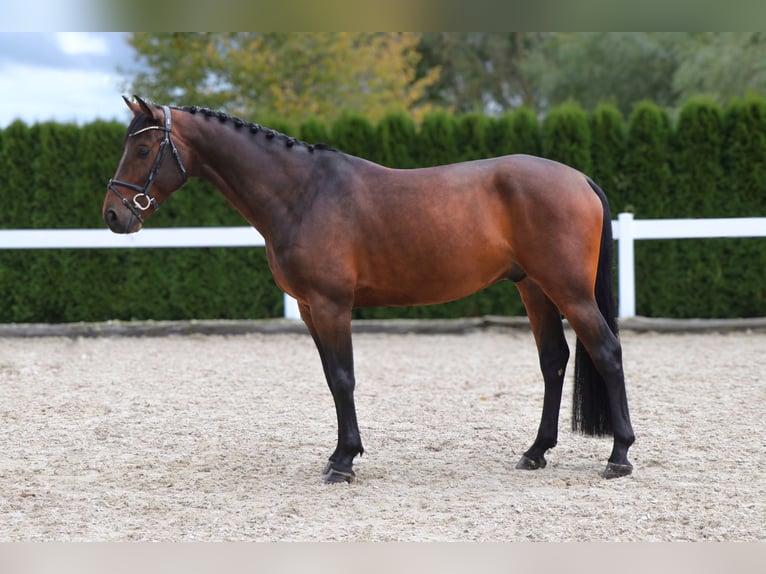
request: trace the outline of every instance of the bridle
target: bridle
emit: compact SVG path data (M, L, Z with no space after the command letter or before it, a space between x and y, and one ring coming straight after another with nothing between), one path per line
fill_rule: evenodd
M129 134L128 138L133 137L150 130L159 130L164 132L164 137L146 182L143 187L135 184L111 178L108 183L108 190L116 194L124 204L142 224L144 221L140 213L145 211L151 207L156 211L160 208L156 199L150 194L150 189L161 166L166 148L169 146L180 170L185 183L187 179L187 174L171 135L171 112L169 106L162 106L165 118L164 127L156 126L149 126ZM139 192L130 201L118 190L117 185Z

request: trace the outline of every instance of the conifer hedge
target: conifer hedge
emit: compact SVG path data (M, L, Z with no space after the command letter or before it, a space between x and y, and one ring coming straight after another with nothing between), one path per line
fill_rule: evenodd
M476 113L454 116L440 110L427 115L418 127L404 114L390 113L374 124L362 116L347 113L331 125L313 119L294 129L280 120L260 122L310 142L324 142L350 153L393 167L413 168L515 153L541 155L567 163L588 173L607 192L613 216L629 210L638 218L766 216L766 99L751 95L722 108L710 100L694 98L685 103L673 121L669 113L650 102L639 103L627 119L613 106L603 103L590 114L572 102L553 109L542 121L526 107L493 119ZM271 276L262 247L225 249L11 250L0 252L0 322L61 322L118 319L260 318L282 316L282 297ZM98 121L80 127L67 124L43 123L30 126L18 121L0 130L0 229L102 227L101 210L107 179L113 175L120 158L125 125ZM637 311L639 315L673 317L735 317L766 316L766 239L645 240L636 243ZM206 182L192 180L152 218L150 227L247 225L240 215ZM355 317L450 317L489 314L516 315L525 312L514 287L504 282L458 302L428 307L356 310Z

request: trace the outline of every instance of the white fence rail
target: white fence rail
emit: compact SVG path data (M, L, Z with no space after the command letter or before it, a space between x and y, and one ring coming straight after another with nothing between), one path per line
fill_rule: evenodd
M618 243L618 314L622 318L635 316L635 265L634 244L635 240L741 237L766 237L766 218L683 219L635 220L632 213L619 213L617 221L613 222L613 234Z
M252 227L214 227L184 228L158 228L144 229L134 234L115 234L107 229L38 229L0 230L0 249L121 248L181 248L204 247L264 247L265 241L261 234ZM297 300L284 293L284 317L290 319L300 319Z
M253 227L205 227L201 228L161 228L145 229L136 234L124 235L114 234L106 229L74 229L0 230L0 249L124 248L244 247L261 247L265 245L264 239ZM621 213L613 224L613 234L618 243L618 286L619 316L623 318L635 316L635 265L634 244L636 240L735 237L766 237L766 218L685 219L636 220L631 213ZM284 318L299 319L297 302L285 293Z

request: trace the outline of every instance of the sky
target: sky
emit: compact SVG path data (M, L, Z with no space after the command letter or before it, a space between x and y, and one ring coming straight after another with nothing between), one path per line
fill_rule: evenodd
M85 123L98 119L128 121L131 114L122 100L124 76L118 72L118 66L129 69L136 66L132 49L127 43L125 34L118 32L0 32L0 128L4 128L18 118L29 124L46 121Z

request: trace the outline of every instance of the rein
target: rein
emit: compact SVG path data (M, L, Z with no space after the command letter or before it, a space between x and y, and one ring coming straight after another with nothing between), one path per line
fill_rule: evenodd
M171 112L169 106L162 106L165 117L164 127L156 126L149 126L129 134L127 137L133 137L150 130L159 130L164 132L164 137L146 182L142 187L132 183L116 179L110 179L108 183L108 190L116 194L124 204L142 224L144 221L140 214L151 207L156 211L160 208L156 199L150 194L150 189L159 170L167 147L169 146L186 183L187 173L171 135L172 130L171 121ZM130 201L118 190L117 186L128 188L137 192Z

